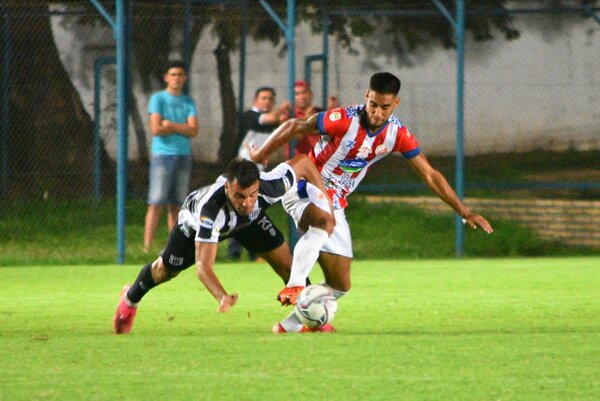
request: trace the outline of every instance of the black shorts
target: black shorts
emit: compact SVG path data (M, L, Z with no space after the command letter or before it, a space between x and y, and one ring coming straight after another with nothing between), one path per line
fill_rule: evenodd
M267 215L265 213L249 225L239 230L232 232L229 237L234 238L244 246L249 252L257 254L268 252L277 248L283 244L285 240L284 236ZM165 248L160 254L168 270L175 271L181 271L186 269L195 264L195 240L196 232L192 230L189 237L180 229L179 224L174 227L169 236L168 242ZM226 239L220 238L219 241Z

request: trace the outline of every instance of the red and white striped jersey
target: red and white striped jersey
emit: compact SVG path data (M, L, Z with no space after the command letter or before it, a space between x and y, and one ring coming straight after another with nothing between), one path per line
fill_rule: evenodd
M375 132L371 132L366 124L365 104L342 108L338 108L319 113L317 117L317 124L322 136L309 155L321 173L325 186L333 200L335 209L345 208L347 204L346 197L353 192L373 164L393 152L400 152L408 159L415 157L420 153L419 143L396 116L391 115L387 122Z

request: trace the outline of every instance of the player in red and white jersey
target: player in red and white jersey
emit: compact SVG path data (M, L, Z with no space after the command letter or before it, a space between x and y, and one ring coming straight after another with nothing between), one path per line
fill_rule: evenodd
M419 144L416 139L396 117L392 115L383 124L371 131L368 124L360 124L366 112L366 105L357 105L344 108L339 108L318 114L316 123L319 131L325 133L310 153L310 157L314 161L322 175L324 183L334 201L334 205L338 208L345 208L347 204L346 196L353 192L373 164L393 152L401 152L406 158L410 159L420 154Z
M443 175L430 164L422 152L416 139L392 112L399 104L400 80L390 72L380 72L372 75L365 97L365 104L322 112L305 119L291 119L274 131L260 149L250 149L252 161L262 162L274 151L295 137L301 137L319 132L322 136L309 155L320 171L325 186L334 201L335 227L329 238L324 238L323 242L313 241L313 246L320 249L318 261L324 273L326 284L330 286L338 299L351 288L350 267L353 254L350 231L344 212L347 202L347 196L354 191L371 166L383 157L395 152L401 153L415 171L432 191L462 217L466 225L474 229L480 227L488 234L493 231L488 221L481 215L472 213L456 194ZM280 299L291 300L298 294L311 268L293 266L290 280L280 294ZM297 331L301 324L293 313L279 324L281 331Z

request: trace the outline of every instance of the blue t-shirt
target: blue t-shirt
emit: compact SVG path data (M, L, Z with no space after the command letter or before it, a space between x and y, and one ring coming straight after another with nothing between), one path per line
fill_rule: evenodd
M157 113L164 119L180 124L187 123L188 117L197 117L196 106L195 102L189 97L185 95L174 96L163 90L152 95L149 102L148 114ZM191 148L188 137L177 133L168 135L153 136L151 149L153 155L167 155L171 156L184 155L192 155Z

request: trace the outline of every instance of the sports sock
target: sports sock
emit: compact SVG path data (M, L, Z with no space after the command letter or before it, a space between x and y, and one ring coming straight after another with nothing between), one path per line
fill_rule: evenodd
M293 332L298 332L303 328L303 324L298 318L293 310L292 311L285 319L280 322L281 325L285 331L290 333Z
M135 304L139 303L143 296L151 289L157 285L152 277L151 268L153 263L149 263L142 268L137 277L134 283L129 290L126 295L127 298L133 306L138 306Z
M342 291L334 289L333 287L324 282L323 282L320 284L326 287L333 292L335 299L337 300L346 295L348 291Z
M306 233L299 239L294 249L293 261L292 265L290 278L286 287L300 286L304 286L308 276L319 256L319 252L321 248L329 238L328 233L324 230L316 227L310 226Z

